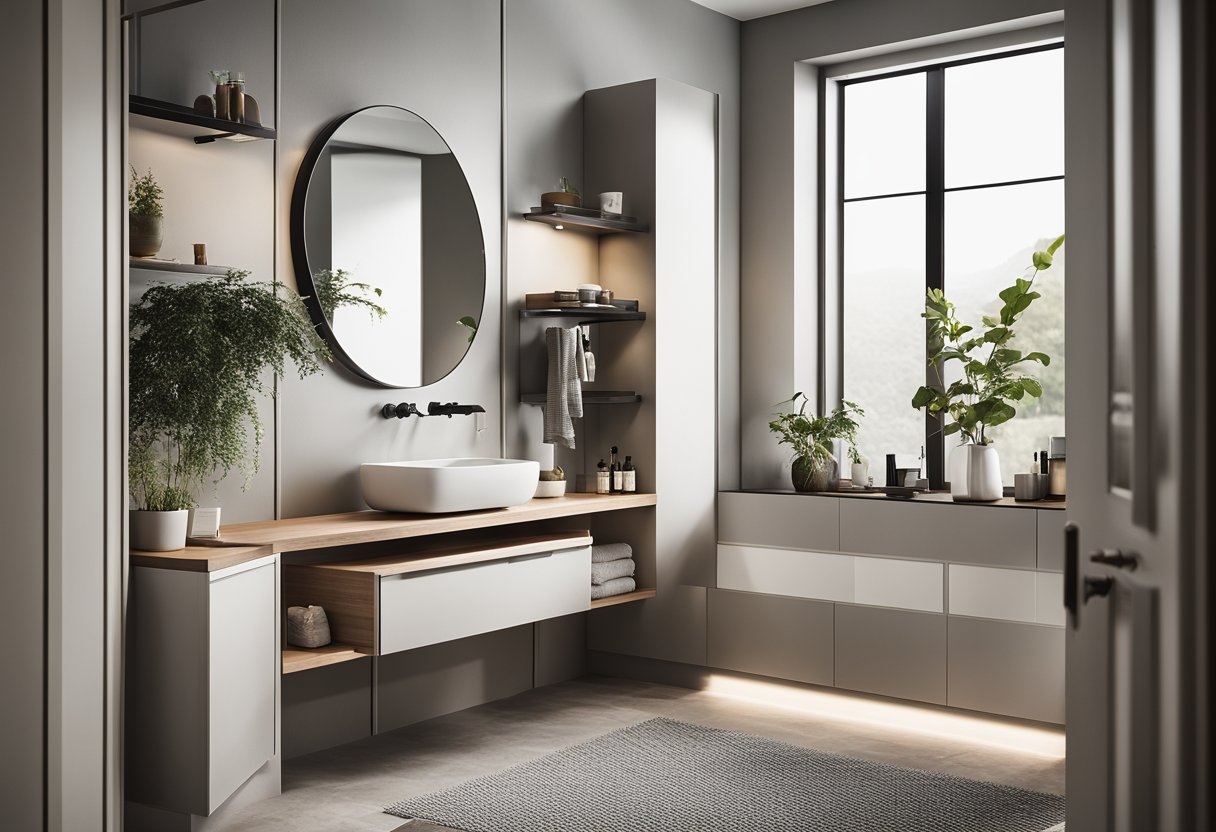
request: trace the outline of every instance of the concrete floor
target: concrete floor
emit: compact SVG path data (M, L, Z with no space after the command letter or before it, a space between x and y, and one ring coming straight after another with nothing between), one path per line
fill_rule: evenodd
M615 678L592 677L535 690L368 739L291 760L284 765L284 794L236 812L224 829L234 832L269 832L311 830L331 832L431 832L445 828L423 823L403 824L402 820L382 813L382 807L407 797L447 788L655 716L664 716L709 726L742 731L824 751L1061 794L1064 790L1064 761L883 727L807 716L789 708L723 697L713 693Z

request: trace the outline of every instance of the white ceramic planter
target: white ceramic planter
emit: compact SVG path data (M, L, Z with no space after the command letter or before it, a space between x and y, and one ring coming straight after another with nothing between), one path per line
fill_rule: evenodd
M129 510L129 530L130 546L131 550L154 551L169 551L181 549L185 547L189 510L167 511L151 511Z
M869 472L868 461L864 461L860 463L852 463L850 470L851 472L850 477L854 487L864 487L868 484Z
M956 447L950 454L947 474L950 482L952 499L956 501L966 501L983 502L1000 500L1003 496L1003 487L998 454L994 446L988 445L963 444Z

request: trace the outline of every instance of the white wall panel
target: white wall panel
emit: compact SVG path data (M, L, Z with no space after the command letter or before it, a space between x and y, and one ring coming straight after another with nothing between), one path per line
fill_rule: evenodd
M943 564L888 559L857 557L854 561L854 602L864 604L939 613L944 611L943 588Z
M949 570L949 609L951 614L1025 622L1036 622L1036 585L1035 572L951 564Z
M822 600L850 602L854 600L854 558L844 555L752 546L718 545L718 580L719 588Z
M1059 573L1040 573L1035 574L1036 598L1036 614L1035 619L1038 623L1062 626L1066 623L1065 610L1063 604L1063 575Z

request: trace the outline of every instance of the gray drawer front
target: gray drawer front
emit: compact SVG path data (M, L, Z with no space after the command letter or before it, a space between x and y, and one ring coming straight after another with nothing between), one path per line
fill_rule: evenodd
M1040 570L1064 571L1064 529L1067 515L1061 510L1040 510L1035 512L1038 518L1037 543L1038 558L1037 565Z
M1037 511L1006 507L944 505L838 498L840 505L840 551L865 554L886 555L918 559L1006 566L1034 569L1036 565Z
M822 685L833 685L833 604L771 595L711 589L708 596L708 663L713 667Z
M817 551L838 551L840 546L839 523L839 498L773 494L723 492L718 494L718 542L759 545Z
M946 704L946 615L856 606L837 605L835 609L835 683L837 687L938 704Z
M949 618L949 655L948 704L955 707L1061 724L1064 720L1064 665L1065 633L1063 629L1038 625L954 617Z

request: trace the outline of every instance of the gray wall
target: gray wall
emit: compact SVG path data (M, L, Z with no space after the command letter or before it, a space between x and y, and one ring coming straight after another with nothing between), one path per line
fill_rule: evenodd
M818 253L814 235L816 203L813 132L804 116L814 112L815 81L813 63L834 63L857 51L898 44L914 46L947 33L981 34L1000 22L1059 11L1063 0L939 0L931 4L891 0L844 0L745 22L742 37L742 170L741 249L742 263L741 412L742 487L752 489L787 487L786 453L775 444L767 428L772 405L788 398L796 390L814 390L817 383L815 348L798 337L816 330L816 298L805 293L809 281L814 279Z
M719 481L723 488L738 486L738 250L739 22L684 0L506 0L506 100L504 153L506 192L506 344L504 386L508 455L537 458L546 466L553 450L541 442L541 408L518 406L517 373L519 344L518 311L525 295L597 281L599 265L596 239L574 233L556 233L548 226L522 221L521 215L539 202L539 193L555 189L559 177L568 175L577 186L584 187L582 95L584 91L658 77L678 81L719 94L719 278L718 349L720 358L718 403L711 398L687 403L697 419L712 419L717 404L719 424ZM573 472L591 470L608 447L560 451L557 462ZM597 195L588 193L584 200L597 207ZM634 209L626 192L624 213ZM690 321L689 326L708 326L710 321Z
M45 484L45 399L44 256L45 208L42 117L19 118L0 133L0 177L5 183L6 198L0 202L0 244L8 254L10 278L5 281L7 325L0 329L0 348L6 356L21 356L6 364L5 379L9 401L3 410L0 450L6 463L0 493L0 524L5 530L4 580L0 585L0 630L23 635L10 640L3 684L0 688L0 746L6 748L0 768L0 803L7 822L17 829L42 829L44 749L43 738L44 698ZM30 115L43 112L43 5L23 2L6 11L5 25L0 28L0 50L24 70L26 83L14 85L11 107Z

